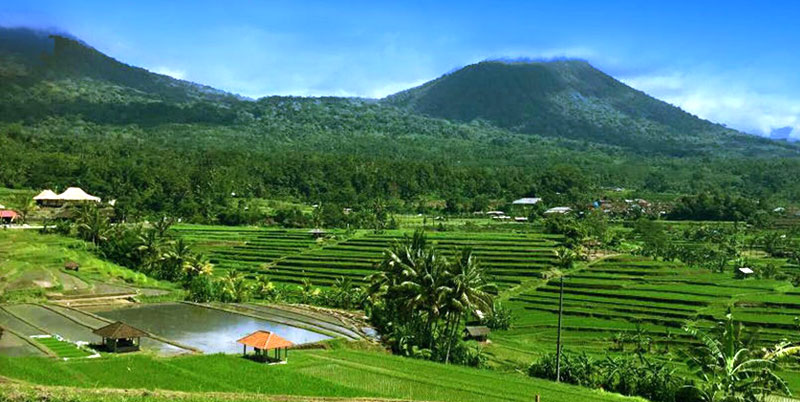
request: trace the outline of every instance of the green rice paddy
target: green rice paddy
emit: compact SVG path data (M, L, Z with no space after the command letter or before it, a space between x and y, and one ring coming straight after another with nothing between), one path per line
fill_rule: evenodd
M46 337L35 337L35 341L43 345L54 353L57 357L66 359L86 357L93 354L70 342L50 336Z
M274 395L331 396L347 398L394 398L412 400L462 401L531 401L537 393L547 402L571 402L632 401L639 400L568 385L561 385L520 375L467 368L393 356L382 352L346 349L324 350L290 351L288 364L271 366L229 355L215 355L157 358L144 355L132 355L95 359L60 362L41 358L0 358L0 375L37 384L69 386L84 388L114 388L185 391L190 392L244 392Z

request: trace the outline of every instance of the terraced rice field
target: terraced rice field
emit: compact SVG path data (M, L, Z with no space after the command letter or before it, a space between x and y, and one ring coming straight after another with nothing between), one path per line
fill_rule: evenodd
M316 239L306 230L285 230L213 226L185 225L173 229L174 233L186 240L198 251L208 256L217 269L222 271L232 269L248 271L258 270L262 266L289 255L300 253L316 245Z
M236 269L253 275L266 273L273 281L289 283L301 283L305 277L317 285L329 285L341 277L347 277L358 283L362 283L380 261L385 250L412 233L408 231L391 231L381 234L362 231L348 238L339 237L318 244L307 231L212 228L185 226L175 230L179 235L192 242L209 255L216 268L223 270ZM550 235L501 232L496 233L430 232L427 237L443 252L450 254L464 247L471 247L502 290L520 284L530 278L538 277L541 271L551 267L553 260L552 248L558 244L559 237Z
M723 318L728 307L732 307L735 319L742 321L750 328L759 328L761 343L770 344L794 335L797 327L793 321L795 316L800 316L800 294L786 291L786 282L752 279L740 280L727 273L716 273L684 266L678 263L658 261L636 256L618 256L596 262L567 276L564 283L564 331L566 348L600 354L607 352L612 345L612 339L617 333L639 334L653 340L655 344L666 349L673 345L690 342L681 328L689 321L700 327L709 327ZM535 289L511 297L509 301L517 319L513 330L497 334L501 347L535 350L555 344L559 293L559 283L555 279ZM498 356L508 355L499 349Z
M53 352L54 352L57 357L67 359L87 357L93 354L78 347L74 344L52 336L44 336L42 337L34 337L35 341L43 345Z

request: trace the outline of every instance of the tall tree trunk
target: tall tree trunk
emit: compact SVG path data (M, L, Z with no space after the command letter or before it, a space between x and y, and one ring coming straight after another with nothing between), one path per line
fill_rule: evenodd
M449 356L451 351L451 347L457 333L456 332L459 326L461 319L462 313L455 314L455 320L452 324L451 331L448 337L448 344L445 363L447 364L449 361Z

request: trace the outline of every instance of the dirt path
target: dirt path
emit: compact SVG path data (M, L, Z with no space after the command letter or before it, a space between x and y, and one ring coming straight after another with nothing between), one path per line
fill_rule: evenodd
M534 290L545 285L554 278L540 278L526 281L519 285L507 290L499 295L498 300L503 302L527 292ZM564 273L565 278L572 274L577 273L595 264L610 258L620 255L615 253L604 254L598 253L596 257L587 262L579 262L571 269Z

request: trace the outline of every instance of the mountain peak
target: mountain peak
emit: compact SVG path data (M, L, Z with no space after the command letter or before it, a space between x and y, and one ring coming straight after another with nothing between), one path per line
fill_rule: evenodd
M464 122L484 120L500 127L518 132L591 141L620 146L646 152L684 154L687 143L698 142L712 143L724 138L749 141L750 137L699 118L626 85L592 66L588 61L576 59L556 59L552 60L490 60L467 66L417 87L386 97L383 102L429 116Z

